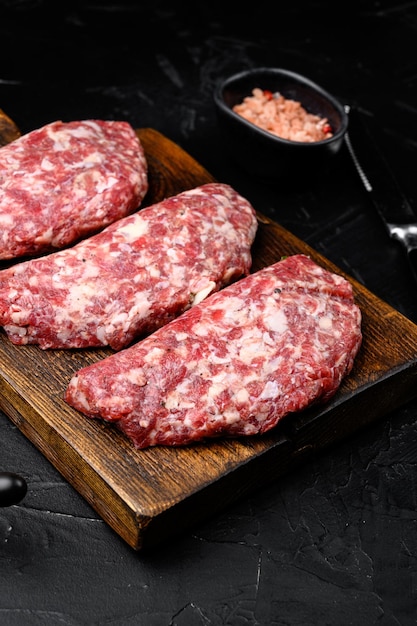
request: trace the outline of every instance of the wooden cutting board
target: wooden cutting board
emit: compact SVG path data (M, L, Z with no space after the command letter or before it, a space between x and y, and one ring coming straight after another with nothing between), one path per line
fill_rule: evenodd
M4 333L0 331L0 407L17 426L119 535L135 550L145 550L200 521L255 488L281 476L302 461L388 413L417 394L417 326L349 277L354 286L355 294L363 314L363 344L353 370L330 403L285 419L271 434L241 440L223 440L181 448L159 447L138 451L111 425L86 418L67 405L62 397L73 372L110 354L110 350L41 351L37 346L18 347L11 344ZM153 129L139 129L138 134L143 143L149 163L150 187L145 204L213 180L211 175L178 146ZM253 271L275 262L285 255L304 252L328 269L343 274L337 267L278 224L259 214L259 228L253 249Z

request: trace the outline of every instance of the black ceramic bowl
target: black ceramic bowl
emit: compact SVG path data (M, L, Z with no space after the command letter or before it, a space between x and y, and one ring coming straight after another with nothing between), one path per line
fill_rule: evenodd
M328 92L304 76L284 69L268 68L260 68L239 72L220 83L213 94L221 133L233 157L245 170L259 178L271 181L287 178L299 180L315 175L326 166L341 148L348 125L348 116L342 104ZM286 98L298 101L308 112L327 119L332 129L333 134L330 138L310 143L283 139L258 127L233 111L234 105L241 103L245 96L252 96L252 91L256 87L274 93L278 92Z

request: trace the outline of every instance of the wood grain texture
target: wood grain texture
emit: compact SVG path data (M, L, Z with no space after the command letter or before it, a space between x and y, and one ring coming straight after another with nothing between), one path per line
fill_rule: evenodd
M0 108L0 147L1 147L11 142L19 137L21 133L19 129L13 120Z
M0 407L114 530L135 550L145 550L191 526L257 487L283 475L302 461L385 415L417 394L417 326L371 293L347 275L353 284L356 298L363 314L363 344L352 371L330 403L284 419L274 431L265 436L238 440L222 440L180 448L159 447L138 451L112 425L83 417L64 402L63 395L70 378L76 370L111 353L111 349L42 351L36 346L13 346L2 331L0 335ZM138 135L143 142L149 165L150 188L145 203L150 204L181 191L213 180L212 176L178 146L153 129L138 129ZM284 255L303 252L328 269L343 274L337 267L275 222L259 214L259 227L253 250L253 271L277 261Z

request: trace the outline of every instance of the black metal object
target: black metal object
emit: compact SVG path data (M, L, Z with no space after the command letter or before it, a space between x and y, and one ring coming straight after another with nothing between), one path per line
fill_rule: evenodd
M23 477L13 472L0 472L0 507L7 507L19 503L25 496L27 492L27 483Z
M365 189L384 224L390 237L400 243L405 249L412 272L417 283L417 217L397 181L392 170L358 111L347 106L346 109L349 114L349 130L345 135L346 146Z

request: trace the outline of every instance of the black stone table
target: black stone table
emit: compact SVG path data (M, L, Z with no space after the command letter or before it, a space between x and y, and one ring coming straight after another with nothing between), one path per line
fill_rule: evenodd
M315 0L274 5L261 1L245 7L224 2L102 2L22 0L0 0L0 106L24 133L56 119L124 118L135 127L152 127L180 145L219 180L230 183L259 209L312 246L412 321L417 323L417 288L401 247L389 238L346 154L341 154L337 166L306 185L286 185L284 180L264 184L240 169L230 157L217 125L212 96L216 82L236 71L262 65L287 68L308 76L364 115L411 205L417 211L417 3L388 0L338 3ZM405 626L417 623L417 401L412 401L316 457L269 486L264 486L147 554L133 551L91 508L4 414L0 414L0 471L16 471L26 479L29 491L19 504L0 509L0 623L9 626L48 624L164 626L207 625L347 626L352 625Z

